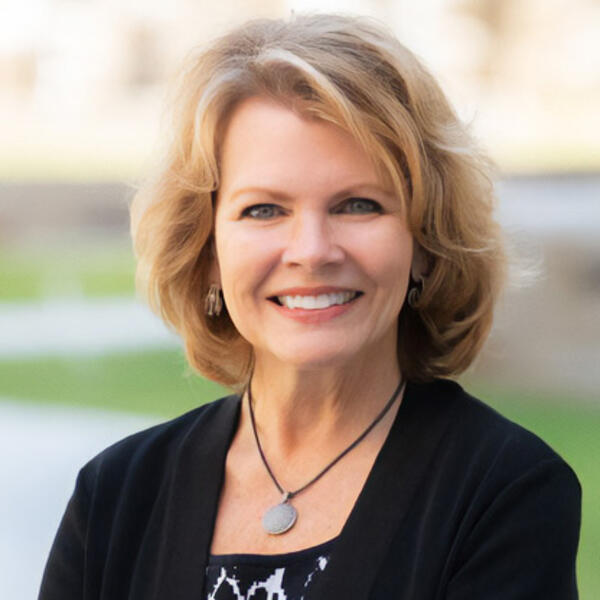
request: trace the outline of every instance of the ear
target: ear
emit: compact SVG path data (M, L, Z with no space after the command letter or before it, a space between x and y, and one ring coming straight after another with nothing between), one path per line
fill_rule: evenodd
M425 251L422 248L417 242L413 240L413 257L411 267L411 277L413 281L419 281L421 277L426 277L429 272L429 265Z

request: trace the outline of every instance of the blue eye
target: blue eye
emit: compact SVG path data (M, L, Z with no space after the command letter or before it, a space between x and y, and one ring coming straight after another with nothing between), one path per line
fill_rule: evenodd
M382 213L382 206L377 202L373 200L365 198L349 198L339 207L338 212L345 214L361 214Z
M266 204L259 204L253 205L248 207L243 210L241 216L261 220L270 219L277 216L281 215L281 209L277 205L264 203Z

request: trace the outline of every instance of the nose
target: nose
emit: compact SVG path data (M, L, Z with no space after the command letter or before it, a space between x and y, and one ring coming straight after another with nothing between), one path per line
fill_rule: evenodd
M324 214L317 211L307 211L294 215L290 220L290 226L282 257L282 262L287 265L300 265L312 271L317 270L328 265L339 264L344 260L345 254L339 243L339 234L331 221L330 215Z

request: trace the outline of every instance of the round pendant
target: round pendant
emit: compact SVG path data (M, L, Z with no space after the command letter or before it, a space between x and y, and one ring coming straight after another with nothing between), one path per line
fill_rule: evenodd
M263 515L262 524L265 531L270 534L275 535L284 533L290 529L295 523L297 519L297 511L292 505L287 502L283 502L268 509Z

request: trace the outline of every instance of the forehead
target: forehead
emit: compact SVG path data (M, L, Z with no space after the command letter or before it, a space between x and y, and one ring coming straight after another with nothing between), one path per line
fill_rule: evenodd
M360 183L383 184L373 159L348 132L333 123L301 114L284 104L268 98L258 96L245 100L235 108L225 129L221 147L221 189L250 185L298 187L306 191L314 187Z

